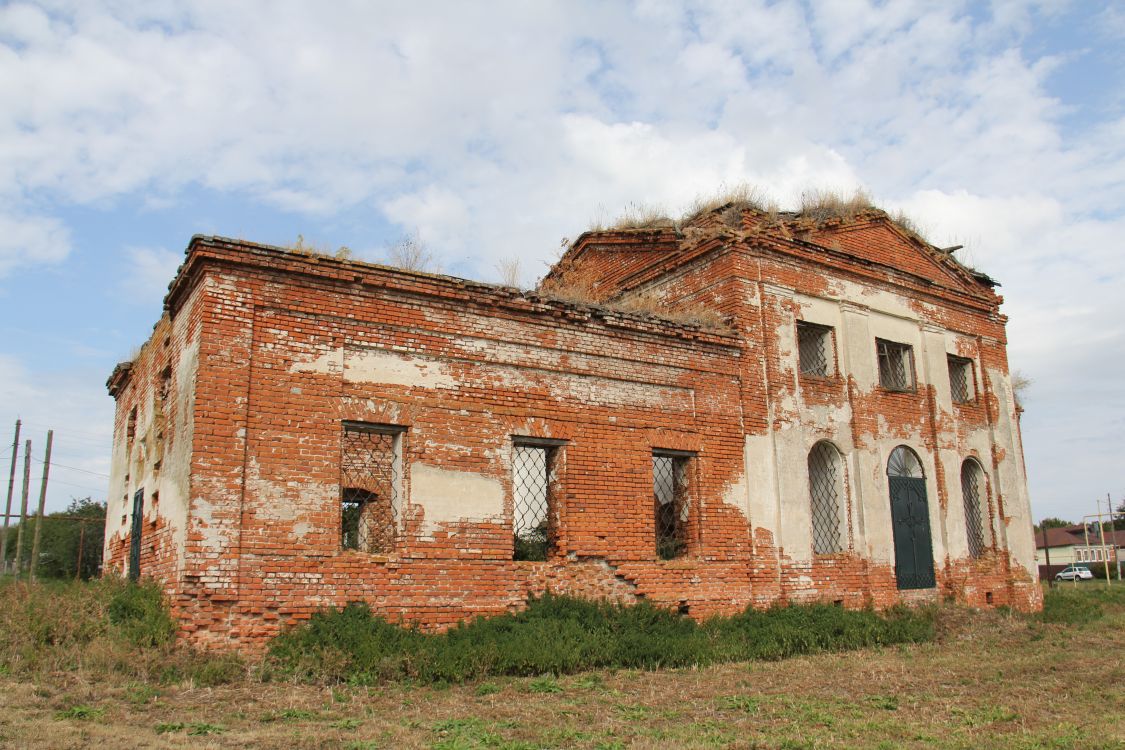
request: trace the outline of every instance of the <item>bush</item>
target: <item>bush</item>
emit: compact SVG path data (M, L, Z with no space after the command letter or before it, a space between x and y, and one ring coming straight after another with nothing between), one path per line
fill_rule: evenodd
M150 647L159 646L171 641L175 634L176 626L165 605L161 588L154 582L149 581L141 584L126 584L114 593L108 604L108 617L110 622L118 627L129 641L140 647Z
M429 682L461 681L493 675L528 675L561 674L597 668L656 668L699 666L722 661L783 658L802 653L931 640L934 634L933 615L928 610L893 609L884 615L829 606L790 606L761 611L751 609L734 616L713 618L702 624L644 601L630 606L548 595L533 600L522 612L476 619L439 634L427 634L385 622L360 603L322 612L273 640L267 659L266 672L308 681L344 681L361 684L409 677Z
M133 584L114 577L85 582L67 581L42 581L34 585L9 581L0 583L0 672L25 675L67 671L86 671L98 675L117 674L142 681L175 682L189 679L199 685L214 685L234 681L246 673L243 661L235 655L202 653L174 643L175 623L166 609L159 586L151 582Z

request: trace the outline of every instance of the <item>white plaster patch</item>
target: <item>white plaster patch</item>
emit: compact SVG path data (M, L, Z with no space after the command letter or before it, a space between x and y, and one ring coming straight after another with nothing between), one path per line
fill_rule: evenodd
M452 471L416 461L410 468L410 493L411 503L421 506L424 512L425 524L422 530L424 534L431 534L444 524L466 521L490 521L502 518L504 495L503 488L499 480L471 472Z
M290 368L290 372L297 373L338 374L343 371L343 348L338 348L324 353L312 360L300 360L294 361Z
M749 501L749 490L747 480L745 474L741 474L733 481L725 487L722 493L722 501L726 504L737 508L744 516L749 517L748 509Z
M348 348L344 356L343 372L345 382L387 384L433 388L455 388L459 383L445 364L428 358L415 357L381 349L358 349Z

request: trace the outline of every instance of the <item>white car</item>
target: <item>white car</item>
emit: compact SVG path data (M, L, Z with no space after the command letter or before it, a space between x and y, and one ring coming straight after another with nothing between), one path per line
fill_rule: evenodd
M1072 580L1082 579L1083 580L1093 579L1094 575L1087 567L1074 565L1070 565L1054 576L1057 581Z

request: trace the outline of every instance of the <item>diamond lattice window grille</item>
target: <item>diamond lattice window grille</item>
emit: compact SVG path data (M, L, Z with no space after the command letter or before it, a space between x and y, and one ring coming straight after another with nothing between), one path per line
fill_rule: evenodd
M400 475L400 432L355 425L345 425L342 441L341 480L341 546L345 549L353 549L371 553L389 553L394 549L398 522Z
M830 327L803 322L797 322L799 364L802 375L827 377L833 373L832 335Z
M808 458L814 550L815 554L831 554L842 550L841 534L840 494L841 474L839 454L833 446L823 442L815 445L809 454Z
M514 559L545 561L555 545L554 522L555 507L552 493L551 470L556 449L551 447L515 444L513 448L513 511Z
M912 347L908 345L877 339L877 349L879 368L880 383L883 388L894 391L911 391L915 388Z
M969 550L971 557L979 557L984 551L986 544L983 527L982 501L981 503L983 481L982 472L978 465L972 460L967 460L962 464L961 477L967 537Z
M971 360L953 356L948 356L948 365L952 402L957 403L966 403L971 401L973 397Z
M688 513L688 494L687 490L689 457L653 453L654 510L657 555L661 559L671 559L681 556L686 548L686 525Z

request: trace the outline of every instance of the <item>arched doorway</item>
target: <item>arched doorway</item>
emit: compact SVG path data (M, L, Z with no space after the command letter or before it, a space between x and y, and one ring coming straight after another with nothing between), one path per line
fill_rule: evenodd
M899 589L914 589L931 588L935 586L932 545L924 472L917 455L907 446L899 446L893 450L886 466L889 481L895 554L897 585Z

